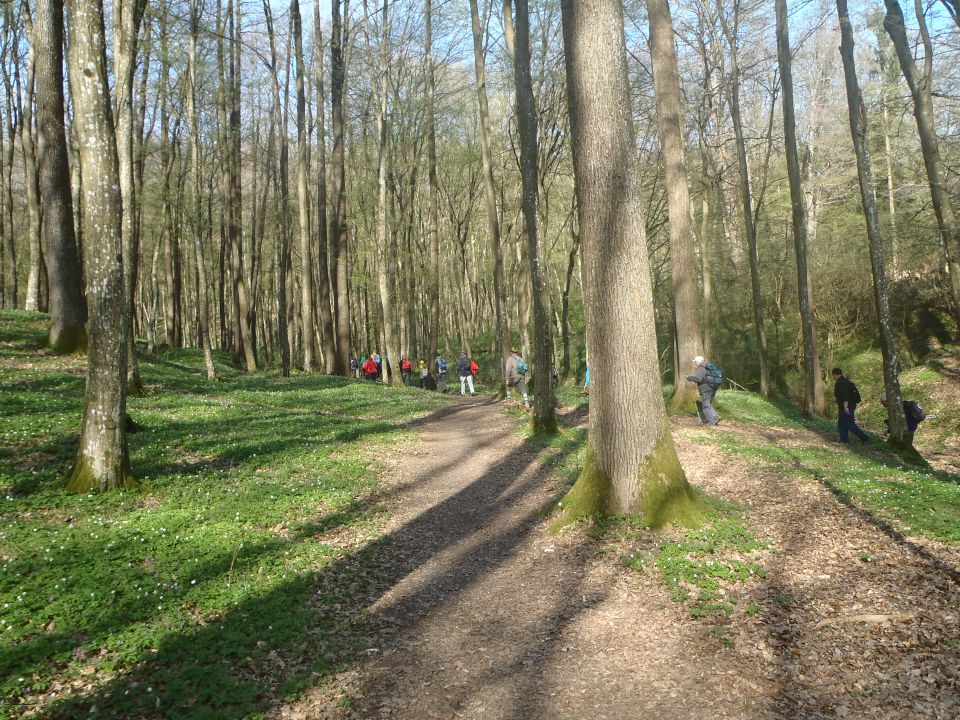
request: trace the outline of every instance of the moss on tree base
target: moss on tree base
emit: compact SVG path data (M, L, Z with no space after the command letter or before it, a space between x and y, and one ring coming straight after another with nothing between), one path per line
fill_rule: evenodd
M531 416L531 429L534 434L555 435L559 433L559 428L555 413L551 412L546 418L540 418L534 412Z
M85 355L88 350L88 339L85 326L55 329L51 327L48 342L53 353L59 355L65 355L72 354Z
M638 470L638 494L633 507L626 511L638 513L643 519L645 525L656 529L671 524L686 527L698 527L702 521L704 505L687 481L677 456L668 425L657 443ZM590 447L582 472L574 485L561 502L561 515L550 527L555 532L567 525L584 518L621 513L624 509L616 507L616 500L609 476L598 466L594 452Z
M699 397L698 393L688 388L682 388L677 384L669 400L669 407L674 411L680 414L693 414L696 410L696 402Z
M115 477L103 478L97 477L90 466L89 462L84 456L78 456L66 479L65 492L73 494L85 493L94 490L104 492L119 489L142 489L141 485L133 476L129 465L129 461L125 456Z

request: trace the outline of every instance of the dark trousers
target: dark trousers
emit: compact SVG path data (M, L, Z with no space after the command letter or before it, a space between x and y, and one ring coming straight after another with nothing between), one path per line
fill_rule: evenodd
M855 419L856 404L849 404L849 411L845 413L841 406L838 409L838 429L840 441L844 443L849 443L849 434L851 432L863 442L868 441L868 436L862 429L857 426Z
M401 372L403 384L406 386L410 385L411 372L409 370L405 370Z

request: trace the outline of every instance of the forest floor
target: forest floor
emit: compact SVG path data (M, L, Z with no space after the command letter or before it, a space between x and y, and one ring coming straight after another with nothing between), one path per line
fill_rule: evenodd
M707 429L689 417L671 417L675 442L688 476L705 502L704 524L696 530L649 531L627 516L550 533L551 513L583 464L589 406L569 390L561 434L549 439L528 436L525 412L485 397L462 398L316 376L241 373L218 355L219 383L205 381L202 356L194 350L162 350L139 361L148 393L129 402L130 412L143 429L130 437L132 464L146 491L65 496L61 480L76 450L86 360L51 356L44 348L44 316L0 312L0 719L147 718L288 719L447 718L960 718L960 477L953 473L958 435L954 413L939 410L926 426L934 468L907 465L876 442L865 447L838 445L830 421L805 421L792 406L744 392L720 393L721 426ZM955 354L937 359L942 367L912 369L906 385L956 402Z
M811 429L786 417L762 417L728 393L726 403L754 421L725 420L715 429L704 428L693 418L673 419L674 438L687 476L707 500L712 515L702 530L654 535L624 520L550 534L548 513L567 484L558 474L582 439L584 408L567 413L568 438L546 449L518 433L516 418L505 417L492 402L469 399L422 424L420 444L391 460L389 475L404 488L393 497L379 587L368 618L374 640L364 662L271 714L280 718L641 718L955 718L960 716L959 548L945 541L901 534L917 504L891 502L874 515L854 489L864 468L881 495L892 485L917 484L911 470L883 452L838 446L823 425ZM948 516L922 529L933 535L957 531L957 477L939 477L950 500L938 509ZM850 467L850 478L829 470Z

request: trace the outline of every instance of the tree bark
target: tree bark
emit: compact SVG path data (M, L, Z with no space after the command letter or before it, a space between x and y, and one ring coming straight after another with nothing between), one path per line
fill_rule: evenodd
M42 310L41 299L41 273L44 272L41 236L41 214L34 133L33 111L35 88L35 49L33 43L29 43L27 55L27 76L22 103L20 135L24 166L24 183L26 192L27 224L27 234L29 253L29 261L25 301L24 308L29 311ZM22 7L24 23L29 35L33 35L31 14L28 6L25 2Z
M564 520L601 513L640 513L650 527L693 521L700 505L681 468L667 423L658 367L651 282L645 242L645 220L641 202L626 57L623 12L620 0L563 0L562 7L571 139L582 247L582 263L588 354L591 364L591 406L587 461L580 476L566 499Z
M427 135L429 200L428 221L429 250L430 254L428 340L428 363L432 363L437 356L440 321L440 253L439 230L439 190L437 173L436 126L435 117L436 85L432 54L432 0L425 0L424 12L425 30L425 61L427 77Z
M496 322L495 329L495 343L499 350L498 368L501 398L505 396L505 364L508 348L508 335L503 300L505 289L502 246L496 198L496 187L493 175L490 137L488 100L486 90L485 65L482 31L477 0L470 0L476 85L479 111L480 139L487 220L494 266L494 310Z
M805 207L805 198L802 186L795 117L790 43L786 0L775 0L776 10L776 29L778 56L782 86L785 150L790 190L794 244L797 268L799 305L803 338L805 391L804 400L804 410L807 417L826 414L826 407L823 382L820 370L817 333L815 321L813 291L809 284L807 226Z
M854 55L854 40L846 0L836 0L841 32L840 54L842 59L848 104L849 122L856 160L862 205L864 211L873 279L874 299L877 314L883 365L885 394L888 400L888 424L892 443L903 446L911 444L903 411L899 375L899 358L895 330L889 307L887 280L885 272L883 245L872 168L867 139L867 117L857 76Z
M663 153L668 206L676 340L679 366L683 367L704 353L701 326L692 220L683 131L683 108L672 18L668 0L648 0L649 39L653 77L656 91L656 108ZM670 405L681 412L693 413L698 395L696 384L687 382L677 373Z
M330 225L331 250L334 269L333 278L337 343L333 373L348 376L351 350L350 335L350 301L348 283L348 236L346 212L346 165L344 139L344 100L346 80L345 45L347 34L341 14L341 1L348 4L350 0L332 0L331 59L331 102L332 146L331 157L333 165L331 194L332 202Z
M920 74L914 62L910 44L907 37L903 15L897 0L884 0L886 8L884 27L893 43L903 75L910 90L924 164L954 307L954 316L960 326L960 230L952 208L950 195L944 182L944 174L936 131L936 123L931 93L933 49L924 17L922 4L915 0L916 14L925 51L924 71Z
M39 144L39 180L44 219L45 256L50 294L50 317L49 345L57 353L85 352L87 348L86 319L86 301L83 295L81 271L74 229L71 186L64 120L63 38L64 34L63 0L36 0L33 42L37 49L36 65L37 125Z
M515 0L515 40L514 68L522 189L522 206L530 266L534 329L533 378L535 395L532 422L534 432L551 433L558 432L553 399L553 343L545 275L546 271L538 226L539 212L539 146L537 132L537 117L530 68L530 26L527 0Z
M102 0L68 0L68 15L70 22L70 60L68 65L83 177L85 235L88 239L86 270L88 274L89 332L88 374L79 448L65 488L70 492L83 492L135 486L130 469L126 438L126 362L128 322L122 258L121 203L118 159L107 75Z

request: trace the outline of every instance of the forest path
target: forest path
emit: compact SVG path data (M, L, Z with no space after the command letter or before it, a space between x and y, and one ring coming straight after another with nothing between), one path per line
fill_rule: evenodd
M752 603L759 610L718 620L691 620L684 605L674 602L653 568L642 574L623 567L603 553L596 540L576 531L550 536L544 510L554 502L563 483L550 473L535 445L516 434L516 423L490 401L467 398L421 423L422 440L388 461L396 496L380 562L384 577L369 609L372 649L359 667L335 678L335 689L351 701L338 706L329 687L276 710L276 718L605 718L679 718L958 717L958 587L913 549L896 542L814 482L772 476L722 454L702 439L703 429L685 418L674 422L674 437L690 480L716 497L752 505L746 519L759 537L772 540L777 550L764 559L768 575L745 589L739 607Z

